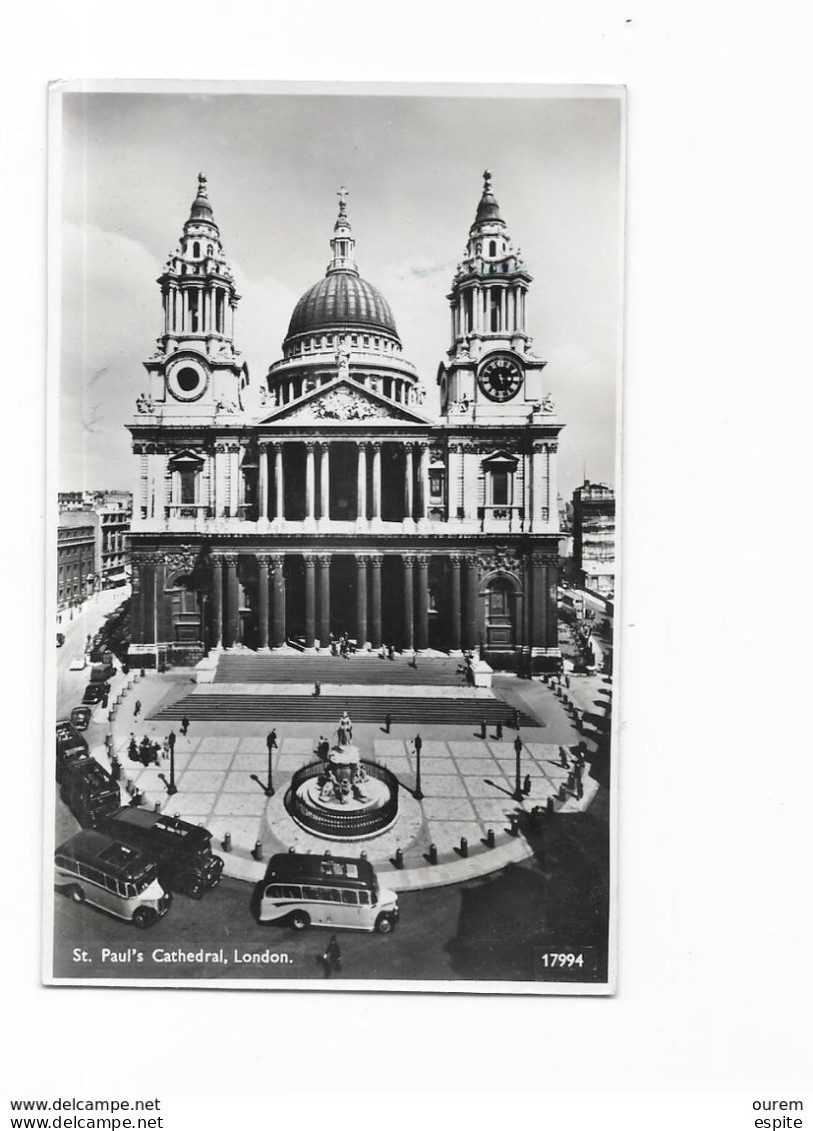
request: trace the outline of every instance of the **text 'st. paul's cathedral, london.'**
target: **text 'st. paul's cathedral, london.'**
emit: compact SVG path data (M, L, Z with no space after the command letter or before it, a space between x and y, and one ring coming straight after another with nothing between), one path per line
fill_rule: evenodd
M144 666L195 662L212 650L329 649L332 640L344 638L357 650L476 652L494 667L528 673L558 669L557 586L559 526L556 467L560 422L544 385L544 361L535 356L525 325L532 278L514 247L487 174L464 252L449 289L451 345L438 370L440 416L427 418L420 376L405 355L388 301L358 273L355 240L342 193L326 273L296 302L279 358L270 365L258 398L250 395L248 370L236 346L235 311L239 300L203 175L179 244L159 276L164 321L156 350L145 363L150 382L129 425L139 466L131 536L133 580L131 660Z

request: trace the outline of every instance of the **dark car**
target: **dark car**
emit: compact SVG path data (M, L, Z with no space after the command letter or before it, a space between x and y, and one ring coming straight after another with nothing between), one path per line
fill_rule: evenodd
M104 683L115 676L117 669L112 663L108 662L96 664L91 668L90 679L90 683Z
M89 683L83 695L82 703L86 705L94 705L100 703L105 696L109 694L109 684L103 683Z
M77 730L83 731L88 728L91 718L92 713L89 707L85 706L81 706L74 708L71 712L70 721Z
M201 898L205 891L217 885L223 872L223 860L211 851L211 833L206 829L169 815L130 807L123 807L100 822L100 828L118 841L145 853L157 862L159 880L166 889L186 894L195 899Z

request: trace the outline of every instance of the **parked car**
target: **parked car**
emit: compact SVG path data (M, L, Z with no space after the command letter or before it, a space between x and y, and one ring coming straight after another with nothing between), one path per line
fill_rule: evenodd
M100 822L100 829L116 840L144 853L157 862L159 880L165 889L183 893L194 899L200 899L205 891L215 887L220 880L224 867L222 858L212 852L211 844L212 836L209 830L169 815L131 807L124 807Z
M81 653L72 658L69 665L69 670L73 671L84 670L87 665L87 657L85 653Z
M109 684L103 683L89 683L86 688L82 700L82 705L95 705L101 702L105 695L109 693Z
M72 709L71 713L70 720L74 727L79 731L83 731L87 729L89 725L92 713L88 706L80 706Z
M117 669L112 663L106 662L104 663L94 664L91 669L90 678L90 683L103 683L115 676Z

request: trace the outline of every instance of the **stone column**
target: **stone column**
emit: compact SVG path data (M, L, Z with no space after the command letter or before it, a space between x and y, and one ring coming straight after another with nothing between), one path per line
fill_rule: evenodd
M212 601L213 631L216 649L221 649L223 645L223 565L222 556L215 553L212 557Z
M413 555L403 554L402 558L403 572L403 624L404 648L411 651L414 647L414 570L415 560Z
M274 447L275 461L275 488L276 498L275 517L278 519L284 519L284 490L283 443L276 443Z
M363 555L355 555L357 569L356 588L356 627L357 645L360 650L365 646L367 639L367 557Z
M316 560L314 555L306 553L303 557L305 569L305 647L312 650L315 646L316 640L316 599L315 570Z
M405 474L405 495L404 499L405 515L405 519L413 519L414 515L414 506L413 483L414 479L413 462L413 445L408 443L405 447L405 459L406 463Z
M429 556L421 554L416 556L417 572L417 612L415 632L415 648L420 651L428 649L428 615L429 601L428 576Z
M330 466L329 457L330 445L326 442L322 442L320 446L320 504L320 517L329 521L330 515Z
M373 649L379 649L382 644L381 574L383 561L383 556L373 556L370 561L371 617L370 642Z
M358 446L357 481L357 518L360 520L366 520L367 516L367 444L362 442Z
M143 558L142 576L143 606L144 613L143 620L143 643L156 643L155 623L156 615L156 564L158 560L158 556L154 554L146 554Z
M317 555L317 562L319 569L319 639L322 647L328 647L330 632L330 575L331 555L327 554Z
M237 570L238 554L227 554L222 557L226 568L226 624L225 643L227 647L232 648L239 643L239 590Z
M418 519L426 519L426 512L427 485L429 446L423 442L420 446L418 477Z
M269 489L268 476L268 444L264 442L260 442L258 446L259 474L259 517L262 521L268 518Z
M315 443L310 441L305 444L306 450L306 518L312 521L315 517L315 459L314 455Z
M269 555L270 564L273 571L272 580L272 636L271 641L272 647L282 647L286 642L287 635L286 622L286 587L284 571L284 554Z
M448 644L451 650L459 650L461 643L461 556L454 554L449 557L450 570L449 575L449 610L448 633Z
M381 442L373 442L372 446L373 450L373 511L372 516L373 520L380 520L381 516Z
M478 643L478 591L479 587L478 564L476 555L470 555L465 558L464 581L465 595L463 629L463 648L468 649L474 649Z
M258 610L259 648L263 651L268 650L269 644L269 577L270 555L261 553L257 555L259 570L259 595Z
M557 461L558 443L552 442L547 445L548 457L548 523L558 527L558 495L557 472Z

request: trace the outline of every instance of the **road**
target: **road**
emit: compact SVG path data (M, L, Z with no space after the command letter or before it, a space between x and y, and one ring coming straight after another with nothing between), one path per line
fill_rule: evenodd
M608 896L606 875L607 821L601 803L582 816L555 819L533 859L495 874L465 884L400 894L401 921L392 935L339 931L344 960L343 978L362 979L534 980L545 977L542 955L549 951L571 951L585 954L584 980L603 980ZM57 894L55 904L55 975L62 978L285 979L317 979L325 977L319 961L330 933L314 927L300 934L285 926L260 926L250 917L250 885L228 879L198 902L177 894L169 914L147 932ZM194 957L200 950L217 953L222 950L228 965ZM234 954L275 956L265 963L235 962ZM161 961L162 954L181 949L193 957L182 961ZM127 957L126 962L103 961L103 947ZM578 968L557 979L573 981ZM84 950L89 961L74 960Z

